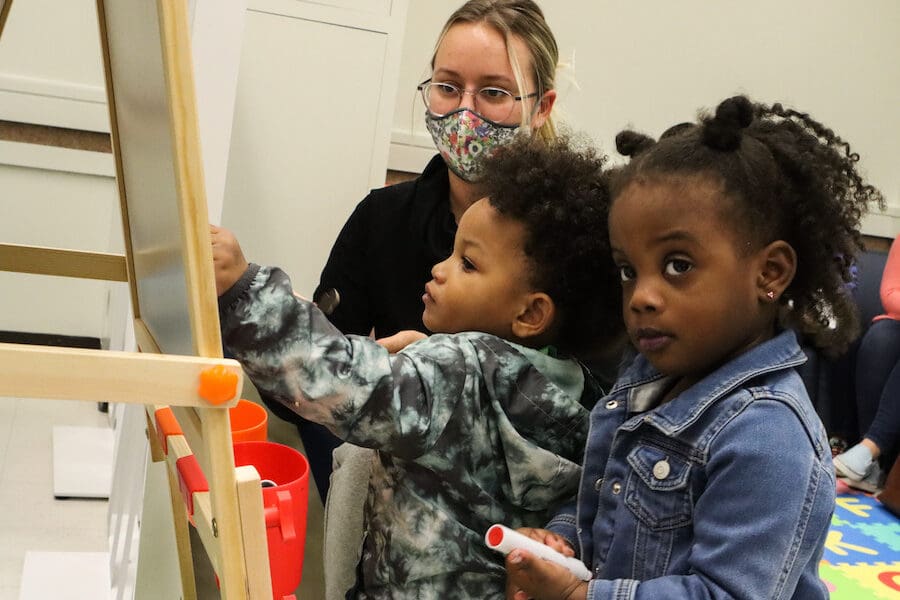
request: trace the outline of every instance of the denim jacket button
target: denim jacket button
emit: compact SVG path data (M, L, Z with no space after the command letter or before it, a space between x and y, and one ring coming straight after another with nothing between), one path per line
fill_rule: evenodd
M594 486L595 491L599 492L602 486L603 480L602 476L601 478L596 479Z
M622 487L620 483L619 482L615 482L612 486L612 491L614 495L618 495L620 492Z
M614 400L610 400L605 404L606 409L612 410L618 407L618 402Z
M663 480L667 478L670 473L670 466L667 460L659 460L653 467L652 472L654 477L658 480Z

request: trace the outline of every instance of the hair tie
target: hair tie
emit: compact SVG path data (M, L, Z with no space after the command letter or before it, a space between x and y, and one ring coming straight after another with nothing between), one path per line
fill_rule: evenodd
M720 103L716 109L715 116L710 119L705 119L703 124L702 139L704 144L715 149L725 151L731 151L736 149L740 146L742 130L750 125L753 120L753 106L749 99L744 96L735 96Z
M618 133L615 139L616 149L621 155L629 157L634 157L650 148L656 143L653 138L637 132L629 130L625 130Z

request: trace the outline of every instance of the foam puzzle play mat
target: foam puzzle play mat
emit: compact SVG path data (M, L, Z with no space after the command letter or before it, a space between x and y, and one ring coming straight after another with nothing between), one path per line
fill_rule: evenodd
M825 552L820 567L820 575L829 588L831 600L900 600L900 519L892 514L872 495L850 489L839 481L835 509L827 539Z

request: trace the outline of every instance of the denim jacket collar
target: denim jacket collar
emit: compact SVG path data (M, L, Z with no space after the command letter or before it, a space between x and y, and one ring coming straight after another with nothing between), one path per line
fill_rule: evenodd
M762 374L796 367L806 362L807 358L799 346L793 331L785 330L724 365L670 401L638 419L632 419L622 425L622 429L635 430L642 422L652 425L667 435L676 434L694 423L708 407L749 380ZM626 394L629 412L643 412L648 410L648 398L658 398L670 379L656 370L645 357L639 355L622 376L610 395Z

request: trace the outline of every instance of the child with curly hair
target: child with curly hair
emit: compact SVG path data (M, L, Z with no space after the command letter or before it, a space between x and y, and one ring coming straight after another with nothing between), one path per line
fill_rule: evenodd
M303 417L322 424L347 442L376 450L365 508L365 538L355 598L501 598L505 576L502 558L483 545L483 534L498 520L518 527L543 524L554 506L576 494L590 407L602 394L574 356L600 339L617 339L622 330L616 272L610 260L606 228L608 192L602 177L603 159L592 150L577 151L564 139L545 143L532 136L504 147L486 164L482 198L461 216L451 257L434 266L424 292L424 322L434 334L392 354L371 338L340 333L314 304L294 297L289 279L281 270L251 265L237 281L218 281L224 345L241 363L254 384Z
M794 367L806 361L793 330L802 329L819 348L835 350L849 344L858 327L847 287L854 256L860 248L859 219L869 203L881 200L877 191L863 182L854 164L858 158L837 135L805 114L736 97L723 101L714 113L655 142L631 131L619 134L616 145L633 159L614 176L609 224L612 255L621 275L624 318L630 339L639 353L605 398L593 410L577 504L560 511L544 530L525 530L533 537L585 562L594 578L584 583L554 564L517 549L507 559L509 596L516 599L641 598L828 598L817 572L834 506L835 476L827 437Z

